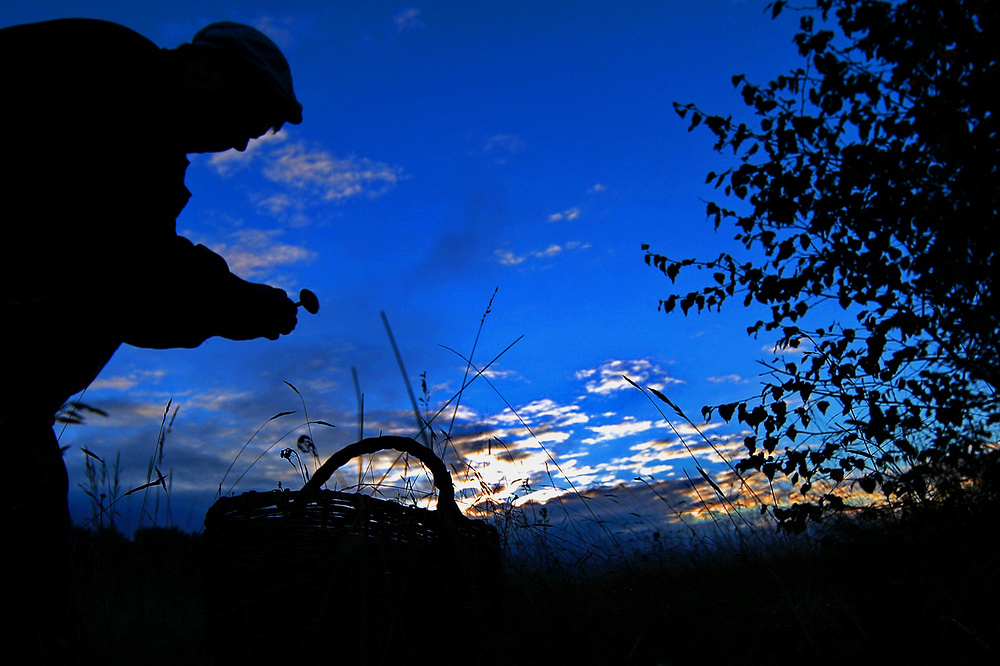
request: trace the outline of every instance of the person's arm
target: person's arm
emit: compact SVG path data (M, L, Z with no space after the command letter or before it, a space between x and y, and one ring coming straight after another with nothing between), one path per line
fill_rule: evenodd
M232 273L224 259L203 246L194 244L182 237L175 236L142 269L152 279L131 289L130 302L122 305L120 316L124 342L134 346L152 348L196 347L210 337L219 336L234 340L261 338L275 339L295 329L297 308L284 291L267 285L245 281Z

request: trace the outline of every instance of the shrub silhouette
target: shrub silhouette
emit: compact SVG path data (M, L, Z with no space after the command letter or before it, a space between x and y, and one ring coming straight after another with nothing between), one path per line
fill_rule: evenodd
M1000 6L986 1L939 0L923 1L819 0L801 14L796 41L803 65L761 87L735 75L732 82L756 117L756 127L702 111L692 104L674 104L679 116L712 132L717 153L732 151L736 165L707 179L726 194L731 207L709 201L706 211L717 227L732 224L752 260L726 253L710 261L668 258L644 246L646 262L674 281L685 268L711 271L712 281L703 289L670 295L659 303L664 312L717 310L732 298L766 306L768 314L748 327L749 335L775 335L777 348L802 350L801 359L772 361L759 397L703 408L703 415L738 421L751 428L738 469L792 485L802 500L774 510L784 527L799 532L810 521L845 507L845 490L906 505L943 497L960 498L971 481L993 466L999 414L996 390L1000 381L996 246L985 240L996 225L1000 184L996 164L1000 146L993 93L999 78L995 56ZM822 306L840 307L839 321L830 323ZM787 7L784 1L768 5L774 17Z

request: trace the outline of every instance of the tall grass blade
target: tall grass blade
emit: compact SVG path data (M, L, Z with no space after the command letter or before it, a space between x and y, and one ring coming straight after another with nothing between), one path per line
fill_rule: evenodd
M426 447L431 449L431 444L422 419L420 413L414 393L400 353L384 310L380 314L396 359L404 381L412 406L415 415L418 431Z
M587 499L579 490L531 428L513 407L503 394L492 384L488 377L483 376L484 370L478 369L472 361L466 358L453 349L449 349L476 370L476 377L481 376L507 407L529 434L555 468L557 469L570 488L590 514L595 523L602 529L612 545L618 550L620 554L624 555L620 545L604 521L599 518ZM548 471L548 464L545 465Z
M715 443L709 438L704 433L679 407L659 391L650 387L648 390L661 400L671 407L678 416L692 427L699 436L713 451L719 458L740 481L743 489L749 492L759 506L763 504L753 487L748 484L743 476L719 450ZM686 442L670 421L651 399L650 401L656 408L694 460L695 457ZM647 390L623 374L624 379L630 384L645 395Z
M238 453L233 459L219 484L216 499L222 495L222 486L238 460L263 428L269 423L278 419L295 413L295 410L280 412L274 415L264 422L258 428L245 443Z
M358 407L357 430L357 441L364 439L364 396L361 391L357 371L355 366L351 366L351 371ZM363 462L360 456L357 460L358 475L357 484L359 488L363 480Z
M303 426L299 425L289 431L273 442L260 453L234 482L227 492L228 495L260 460L278 444L301 428ZM336 427L324 421L312 421L311 424L323 425L331 427ZM221 484L220 482L219 493L221 497ZM260 431L260 427L251 439Z
M364 439L363 433L364 427L364 396L361 390L357 371L355 366L351 366L351 371L358 407L358 417L357 422L358 426L357 437L357 441Z
M645 395L655 407L694 462L698 472L710 485L722 503L722 507L733 524L737 534L740 534L739 526L735 523L734 513L744 525L763 544L762 538L749 522L744 514L721 489L702 467L697 457L691 449L686 440L660 408L648 395L645 389L629 378L623 375L626 381ZM729 469L739 481L742 489L748 491L759 507L764 505L757 493L743 476L721 452L712 440L674 403L658 390L650 387L648 391L666 404L700 436L717 456ZM689 478L696 493L698 492L693 483Z
M469 357L470 361L466 366L465 373L462 384L464 386L468 377L471 366L471 361L474 357L486 318L491 313L493 302L498 292L499 287L496 287L482 316L478 330ZM456 400L450 424L447 432L450 438L454 425L460 405L461 397L461 392L458 399Z
M283 380L285 384L291 388L299 397L303 410L306 427L310 441L315 442L312 432L306 404L304 398L295 386L288 382ZM314 446L311 452L314 464L318 470L318 468L321 462L316 452Z
M142 488L146 490L158 484L151 482L156 466L162 464L166 437L169 433L180 405L175 408L173 416L167 421L172 403L172 398L170 398L164 410L153 454L150 459L147 469L146 485ZM143 494L138 527L142 526L143 517L149 515L145 508L148 497L148 492ZM158 513L159 505L159 495L157 494L155 499L156 503L153 510L154 515Z
M102 465L105 464L103 459L99 456L86 448L81 447L81 451L85 454L99 461Z

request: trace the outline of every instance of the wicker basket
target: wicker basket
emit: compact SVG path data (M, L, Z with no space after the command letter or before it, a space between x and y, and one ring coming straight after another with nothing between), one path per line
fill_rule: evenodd
M205 518L204 587L207 626L216 664L310 664L331 663L366 664L493 663L490 649L481 643L499 620L501 557L495 528L463 516L455 503L451 477L442 461L415 440L399 437L363 439L330 457L301 491L252 492L217 500ZM439 494L435 511L361 495L320 489L334 471L353 457L392 448L415 456L431 471Z

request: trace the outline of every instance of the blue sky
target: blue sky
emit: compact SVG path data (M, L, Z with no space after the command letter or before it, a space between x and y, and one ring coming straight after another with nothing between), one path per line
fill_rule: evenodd
M310 417L335 425L312 427L320 457L357 438L358 409L352 367L364 396L365 434L414 432L412 408L379 312L387 317L416 393L425 372L432 412L459 389L475 343L474 362L483 366L516 341L463 395L458 413L446 412L435 423L504 499L548 499L574 487L605 499L599 509L652 530L668 511L647 486L632 481L641 474L680 502L692 502L684 471L697 477L690 455L647 397L620 378L661 389L694 418L703 406L753 395L767 343L744 335L752 316L743 311L688 317L658 313L657 300L672 291L666 278L643 263L642 243L672 257L713 257L732 246L728 229L716 233L705 218L703 200L716 195L704 182L706 172L722 165L706 132L690 133L671 108L675 100L720 113L744 113L730 76L741 73L761 83L795 65L792 15L772 22L762 0L591 2L231 2L74 2L3 3L0 26L68 16L103 18L131 27L163 47L175 47L212 20L237 20L260 28L282 47L290 63L305 122L253 143L245 153L193 156L187 184L194 195L178 221L178 232L223 254L237 274L288 290L313 289L323 305L317 317L302 314L297 331L277 342L212 340L195 350L157 351L122 348L82 399L110 414L64 430L75 518L90 514L82 494L84 447L111 461L120 453L123 489L143 482L168 400L176 411L160 469L171 476L171 523L195 530L239 450L275 413L298 410L265 425L230 471L224 491L266 447L274 444L232 491L297 487L297 471L277 454L304 430L279 438L303 423L302 400ZM713 422L702 430L732 452L739 431ZM707 469L721 473L723 467L696 434L686 439ZM125 501L122 520L135 522L136 508Z

